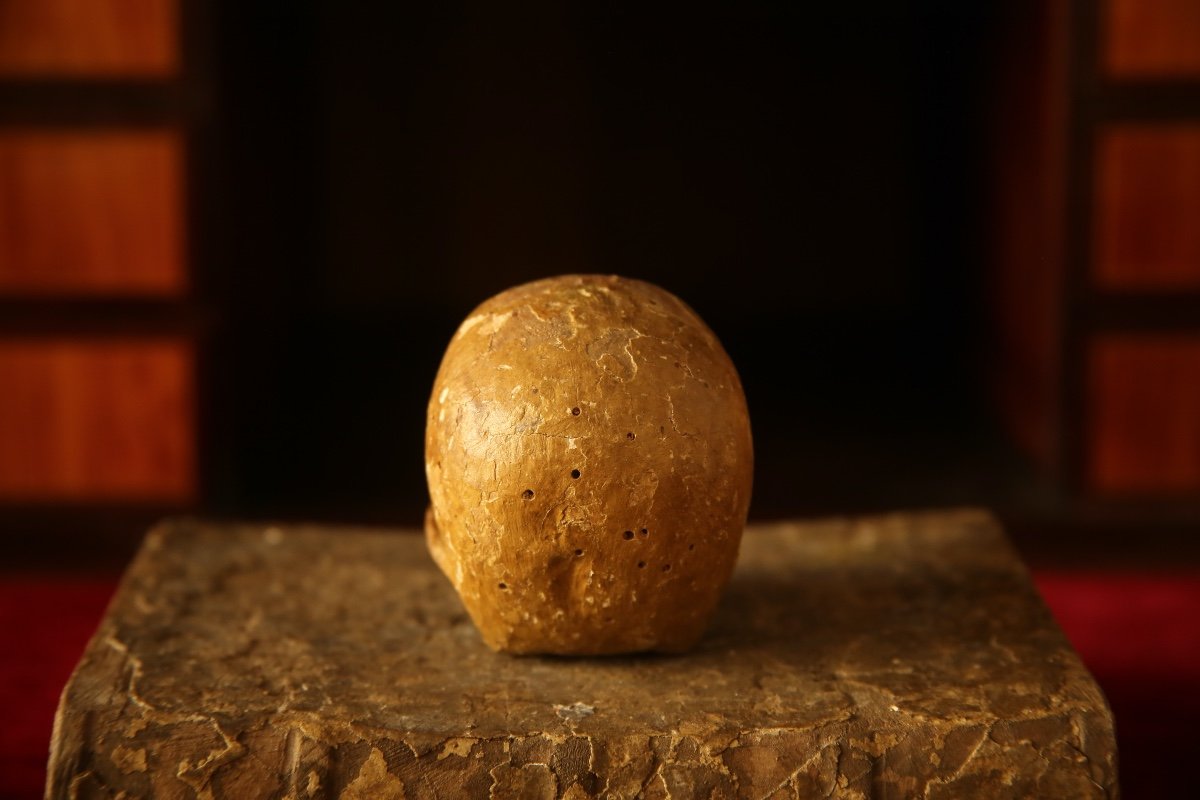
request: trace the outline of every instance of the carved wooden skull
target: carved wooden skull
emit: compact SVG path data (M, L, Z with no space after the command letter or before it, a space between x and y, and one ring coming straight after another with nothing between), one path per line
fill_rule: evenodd
M745 397L734 366L713 333L684 302L652 284L613 276L567 275L511 288L480 305L459 327L444 356L427 410L426 470L432 503L426 519L427 542L435 561L452 582L486 642L495 649L515 653L592 654L687 650L701 637L734 566L752 489L752 443Z

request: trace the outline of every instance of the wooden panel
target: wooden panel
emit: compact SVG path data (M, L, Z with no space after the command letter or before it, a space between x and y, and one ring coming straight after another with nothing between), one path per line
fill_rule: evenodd
M177 0L0 0L0 76L44 77L169 77L177 71L179 61Z
M1113 289L1149 289L1200 288L1200 125L1140 125L1111 128L1100 139L1097 156L1094 278L1099 287Z
M1096 341L1091 352L1089 414L1090 449L1089 468L1092 487L1103 492L1133 492L1156 493L1200 491L1200 337L1122 336L1105 336Z
M1195 0L1107 0L1106 41L1102 48L1107 72L1114 77L1163 77L1200 78L1200 3Z
M171 131L76 133L37 131L0 132L0 294L108 294L173 295L185 289L182 148L180 137Z
M150 500L184 502L194 495L193 355L191 345L181 340L112 340L97 342L10 340L0 341L0 498L10 501L89 500Z
M997 28L1004 66L996 73L992 107L992 168L987 296L993 324L991 365L994 397L1008 431L1019 446L1044 466L1055 466L1060 458L1058 408L1063 291L1066 152L1067 4L1059 0L1026 0L1003 4Z

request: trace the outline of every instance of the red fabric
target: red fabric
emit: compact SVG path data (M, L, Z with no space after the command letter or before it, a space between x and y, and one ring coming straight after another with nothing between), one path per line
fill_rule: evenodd
M1184 681L1196 679L1200 671L1200 574L1073 573L1041 571L1034 575L1038 589L1072 642L1094 671L1130 679Z
M1035 573L1035 582L1059 623L1106 694L1116 719L1123 796L1127 798L1188 796L1195 790L1182 791L1193 782L1186 769L1196 758L1195 729L1200 716L1200 572L1152 573L1114 572L1041 572Z
M51 576L41 579L28 575L15 578L0 575L0 706L6 718L0 728L0 798L40 798L44 787L45 769L54 714L61 691L99 621L114 590L116 581L110 578L74 578Z
M1121 777L1124 796L1131 798L1177 796L1185 776L1182 767L1196 758L1193 730L1200 715L1200 573L1154 574L1082 572L1036 572L1035 581L1054 614L1105 691L1116 715L1121 754ZM99 620L115 586L115 580L103 578L32 577L0 578L0 706L6 718L0 729L0 798L37 798L41 796L47 750L58 695Z

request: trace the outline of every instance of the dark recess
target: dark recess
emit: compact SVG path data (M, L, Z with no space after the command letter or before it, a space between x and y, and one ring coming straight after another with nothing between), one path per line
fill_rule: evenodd
M425 403L444 345L474 305L509 285L564 271L614 272L657 282L691 303L720 336L741 372L751 407L758 461L753 514L758 517L991 500L1016 461L997 437L981 397L980 329L983 83L988 73L991 4L825 4L794 14L760 9L623 19L548 6L538 14L417 15L401 4L290 4L286 15L254 4L223 2L217 15L220 166L229 193L218 200L226 248L213 283L221 318L213 386L220 447L212 465L213 511L234 515L418 523L425 501L422 449Z

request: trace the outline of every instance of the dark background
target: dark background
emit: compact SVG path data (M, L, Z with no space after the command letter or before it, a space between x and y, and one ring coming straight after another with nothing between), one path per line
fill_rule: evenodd
M809 5L795 15L760 10L653 18L546 7L540 13L415 16L400 4L290 4L286 16L249 3L223 3L216 18L217 151L224 188L212 218L211 293L219 317L210 384L218 387L209 418L211 502L217 513L416 523L425 502L422 450L424 407L440 355L456 326L478 302L511 285L562 272L616 273L656 282L689 302L718 334L741 372L750 404L757 454L754 517L970 502L1009 503L1027 477L997 430L985 396L982 212L987 192L986 121L999 15L991 3L861 3Z

